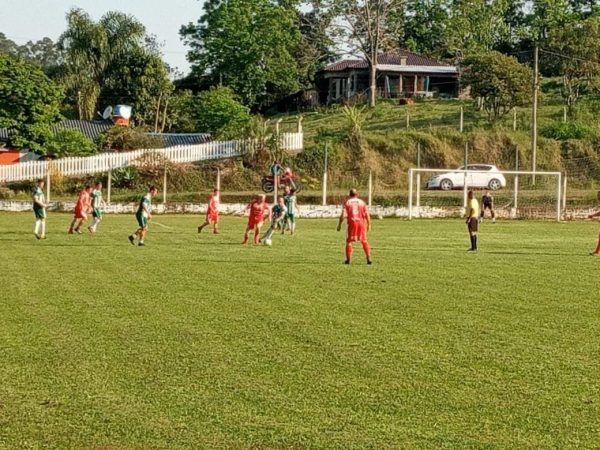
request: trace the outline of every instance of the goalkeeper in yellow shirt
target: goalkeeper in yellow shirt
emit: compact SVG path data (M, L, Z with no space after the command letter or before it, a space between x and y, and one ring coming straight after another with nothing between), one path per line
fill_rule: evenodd
M477 242L478 222L480 213L480 209L479 202L475 199L473 191L469 191L467 199L466 216L466 223L468 228L471 244L471 248L467 251L472 252L477 252Z

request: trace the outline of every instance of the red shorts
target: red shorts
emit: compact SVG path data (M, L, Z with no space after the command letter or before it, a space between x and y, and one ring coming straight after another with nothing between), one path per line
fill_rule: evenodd
M347 236L347 243L354 242L361 242L366 241L366 228L364 222L360 221L351 221L348 223Z
M208 222L212 224L218 222L219 218L219 213L217 212L209 212L206 217L206 219Z
M253 229L257 227L261 227L264 221L264 219L261 219L259 220L252 217L250 217L248 223L248 227L249 229Z
M74 215L76 219L87 219L87 214L84 209L80 208L75 208Z

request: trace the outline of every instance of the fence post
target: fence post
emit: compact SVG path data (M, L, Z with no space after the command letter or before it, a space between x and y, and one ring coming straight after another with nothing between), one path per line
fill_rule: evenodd
M216 188L219 192L220 194L221 186L221 177L220 168L217 168L216 186Z
M406 115L406 128L409 129L410 127L410 114L407 106Z
M328 146L326 143L325 147L324 168L323 172L322 193L322 206L326 206L327 204L327 192L328 170Z
M517 129L517 110L515 106L513 109L513 131L516 131Z
M567 121L567 106L563 106L563 123L566 123Z
M107 179L107 203L110 204L111 202L111 198L112 178L112 169L110 169L108 170Z
M413 169L409 169L409 179L408 200L408 216L409 220L412 220L413 210Z
M50 203L51 199L51 181L50 166L50 162L47 162L46 165L46 203Z
M462 133L464 129L464 108L462 105L460 108L460 122L459 127L460 133Z
M514 183L513 202L514 216L516 219L518 208L518 196L519 182L519 178L518 174L515 174ZM518 146L515 146L516 150L515 159L515 171L519 171L519 151Z
M556 204L557 210L557 221L560 222L561 220L561 207L562 199L561 195L562 181L562 173L559 173L558 177L557 190L557 206Z
M301 114L298 118L297 127L297 133L303 133L303 127L302 123L303 121L303 117Z
M416 178L416 207L420 209L420 193L421 173L417 171ZM417 144L417 168L420 169L421 167L421 144L420 140Z
M369 171L368 188L368 206L371 207L372 205L372 195L373 191L372 176L372 171Z
M166 204L167 198L167 167L166 164L164 169L163 186L163 204Z
M567 175L565 172L563 182L562 202L562 207L563 211L566 211L567 195Z

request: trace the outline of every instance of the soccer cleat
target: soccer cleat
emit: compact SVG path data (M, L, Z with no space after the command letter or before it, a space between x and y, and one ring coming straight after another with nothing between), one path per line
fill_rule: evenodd
M135 245L135 240L134 236L130 235L128 238L129 242L133 245Z
M82 233L80 229L77 229L76 228L75 233L79 234L83 234Z
M368 259L367 261L367 265L372 265L372 260Z
M215 230L214 229L213 234L217 235L221 233L217 230Z
M36 233L34 234L37 240L39 240L43 238L38 234Z
M73 235L71 234L75 234L74 233L73 229L69 229L68 232L68 234Z
M140 242L139 241L138 246L145 246L145 243L144 242Z
M468 252L477 252L477 249L476 249L471 248L466 251Z
M345 260L344 264L346 265L350 265L350 260Z
M198 233L201 233L202 231L202 227L200 226L199 225L197 229Z
M600 257L600 253L596 252L592 252L591 251L590 256L599 257Z

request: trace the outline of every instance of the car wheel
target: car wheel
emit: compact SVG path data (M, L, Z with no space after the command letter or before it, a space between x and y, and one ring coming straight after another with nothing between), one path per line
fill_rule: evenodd
M447 179L443 179L440 183L440 189L446 191L452 190L453 188L453 184L451 180Z
M492 179L488 184L489 189L495 191L501 188L502 186L501 182L497 179Z

